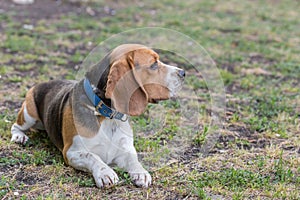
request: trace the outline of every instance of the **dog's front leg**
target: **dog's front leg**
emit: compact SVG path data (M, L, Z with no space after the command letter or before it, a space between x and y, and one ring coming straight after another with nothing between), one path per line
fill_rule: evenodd
M103 162L99 156L93 153L85 151L74 151L71 150L67 151L66 156L68 160L68 164L75 168L79 170L86 171L92 173L97 186L101 188L104 187L111 186L118 182L118 177L116 173L107 165Z
M131 178L135 185L140 186L138 187L143 187L147 188L150 184L151 185L152 180L151 176L148 171L144 169L140 162L138 160L137 153L133 146L132 148L129 152L125 152L119 156L115 159L115 163L120 167L124 169L129 173Z

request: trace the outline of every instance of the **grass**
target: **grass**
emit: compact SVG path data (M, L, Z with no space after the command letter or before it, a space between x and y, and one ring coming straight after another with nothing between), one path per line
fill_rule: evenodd
M30 51L34 46L34 39L26 35L22 36L13 35L9 35L5 42L4 43L3 47L8 49L13 52L24 51L22 52Z
M290 0L284 1L242 1L232 0L220 3L219 1L198 1L194 0L182 1L161 0L149 3L109 2L91 1L79 3L62 2L61 9L52 3L36 2L35 6L49 8L49 13L45 13L31 6L25 7L20 6L10 7L11 2L1 3L0 14L0 154L0 198L9 199L147 199L299 199L300 175L300 138L299 134L300 92L300 77L299 2ZM226 91L226 120L218 131L220 135L214 148L205 156L201 154L200 150L210 129L211 115L210 92L201 73L195 72L188 61L172 52L160 51L163 61L185 67L187 74L184 88L179 99L149 106L143 115L130 119L135 133L135 145L143 162L150 171L153 178L153 185L147 189L136 188L130 181L128 174L120 169L115 169L121 180L117 186L108 189L100 190L96 187L91 175L66 166L59 151L53 146L44 133L29 132L30 142L24 146L10 143L10 129L27 91L34 84L56 78L74 79L76 72L82 61L97 44L113 35L134 28L153 26L170 28L188 35L204 47L216 63ZM33 25L33 30L24 28L24 24Z

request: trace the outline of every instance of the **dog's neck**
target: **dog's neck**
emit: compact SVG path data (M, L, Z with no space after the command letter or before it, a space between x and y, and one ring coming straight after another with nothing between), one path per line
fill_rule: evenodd
M110 60L108 55L101 60L101 62L95 65L91 68L91 70L86 73L86 77L91 83L95 88L94 91L95 94L102 99L102 100L107 106L111 107L111 100L107 98L106 97L105 95L108 76L110 68Z
M105 90L103 89L99 89L98 85L97 87L94 91L97 96L101 98L100 99L108 106L111 107L111 100L106 98L105 95Z

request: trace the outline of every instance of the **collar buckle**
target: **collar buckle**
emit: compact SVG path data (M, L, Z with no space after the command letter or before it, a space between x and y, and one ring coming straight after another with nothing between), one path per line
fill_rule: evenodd
M118 112L114 110L112 110L112 112L109 117L111 119L113 119Z
M124 122L128 120L128 115L125 114L122 116L123 117L119 119L123 122Z
M102 109L102 107L104 103L103 101L99 101L98 105L96 106L96 110Z

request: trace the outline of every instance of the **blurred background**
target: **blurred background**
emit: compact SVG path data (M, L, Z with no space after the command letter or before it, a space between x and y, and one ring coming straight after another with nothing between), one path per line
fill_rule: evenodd
M40 199L49 198L72 198L147 199L299 199L300 175L300 130L299 123L300 101L300 2L293 0L249 0L245 1L231 0L227 1L165 0L147 2L141 1L128 1L66 0L62 1L46 0L1 0L0 5L0 146L0 198ZM202 77L191 70L186 78L186 84L200 95L197 100L200 106L200 130L196 131L189 148L185 151L180 159L174 160L165 167L152 171L154 182L150 189L139 189L130 184L128 174L118 170L121 181L120 185L103 191L96 188L91 176L68 167L64 165L60 154L45 137L37 133L30 133L31 143L24 148L10 143L10 127L14 120L28 89L37 83L59 78L74 79L82 61L96 45L113 35L130 29L143 27L163 27L178 31L189 36L203 46L215 62L223 80L226 93L226 121L216 144L207 157L201 157L199 150L205 139L209 123L210 110L206 106L209 102L209 92ZM178 126L181 117L176 117L176 105L167 102L166 107L172 106L173 111L158 134L147 138L137 138L136 143L137 150L143 152L153 151L171 140L170 133L176 134L181 131ZM137 127L154 128L147 119L147 112L140 119L133 119L133 127L138 133L146 130ZM176 60L176 56L164 58L167 63L184 64L183 60Z

